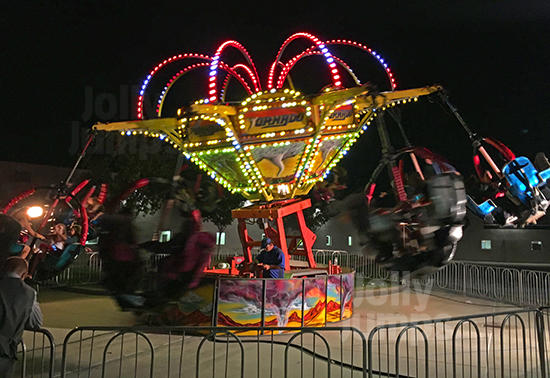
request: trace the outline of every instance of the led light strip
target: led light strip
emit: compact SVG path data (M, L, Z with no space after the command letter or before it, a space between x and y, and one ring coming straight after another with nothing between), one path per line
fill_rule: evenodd
M181 70L176 74L167 82L162 91L157 102L157 116L161 116L162 107L168 92L175 83L178 80L184 75L190 71L198 68L202 68L210 66L210 63L204 62L190 65ZM229 67L224 63L222 61L221 68L229 73L228 78L235 77L243 86L248 93L252 95L252 91L242 76L239 75L234 69Z
M338 88L342 85L340 78L339 72L333 57L324 43L315 36L309 33L300 32L294 34L285 40L283 44L280 48L276 57L276 58L269 71L267 88L272 90L273 86L273 81L275 73L275 70L286 47L293 41L299 38L303 38L311 40L315 44L315 48L322 52L331 71L333 85Z
M247 51L239 42L232 40L228 40L221 44L218 48L211 62L210 68L208 88L208 97L210 102L216 102L218 98L217 83L217 72L218 66L220 62L220 57L224 49L229 46L237 48L245 57L250 65L251 65L254 73L252 76L252 80L255 88L260 88L260 81L255 67L250 56Z
M397 84L395 78L391 69L384 59L375 51L365 45L354 41L337 39L337 40L324 41L325 45L345 45L355 47L367 52L375 58L383 68L388 78L392 90L396 90ZM287 75L296 63L303 58L312 54L317 47L312 46L289 60L283 67L277 81L277 86L279 89L283 85ZM336 61L337 57L332 56Z
M184 54L175 55L169 58L158 64L151 70L149 74L143 82L138 96L137 103L137 119L144 119L144 110L143 105L144 95L149 83L153 77L160 69L169 64L183 59L198 59L210 61L213 59L211 57L203 54L188 53ZM248 93L252 94L252 91L241 76L234 71L226 64L219 61L220 67L239 80L244 86Z
M362 49L362 50L367 52L377 59L378 61L383 67L390 82L391 88L392 90L396 90L397 84L391 69L383 57L378 54L378 53L367 46L363 44L354 41L348 40L337 39L335 40L330 40L325 42L325 44L330 45L346 45L351 46Z

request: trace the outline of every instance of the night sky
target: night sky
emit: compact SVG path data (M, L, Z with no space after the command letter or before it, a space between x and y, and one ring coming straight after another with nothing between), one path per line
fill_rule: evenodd
M76 158L70 140L75 129L89 127L98 120L113 121L135 118L135 110L128 105L131 88L139 84L157 62L176 53L193 52L212 54L220 43L228 39L235 39L244 45L253 57L264 85L268 67L285 38L297 31L307 31L324 39L345 38L365 43L383 55L392 68L401 89L440 83L448 90L452 100L471 127L483 135L497 137L518 153L531 156L538 151L550 152L550 43L550 1L455 1L363 1L360 9L352 3L334 2L332 6L298 1L288 8L276 2L251 4L175 1L136 2L122 1L32 1L18 2L0 15L3 32L1 88L3 92L1 160L68 165ZM410 111L403 109L404 123L414 142L433 148L461 167L471 160L471 149L463 132L440 108L433 104ZM295 73L296 84L303 83L303 91L328 84L328 76L320 61L311 60ZM375 145L367 133L347 159L347 165L365 159L376 160ZM348 62L365 82L370 80L368 70L373 59L365 55L354 55ZM98 98L118 105L113 109L88 112L86 108ZM184 102L184 89L172 94L172 103ZM194 87L196 98L205 97L204 85Z

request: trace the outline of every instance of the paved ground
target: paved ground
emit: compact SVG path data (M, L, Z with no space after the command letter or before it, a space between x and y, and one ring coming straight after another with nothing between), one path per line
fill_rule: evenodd
M372 329L375 325L401 322L460 316L512 309L515 307L492 301L466 297L439 291L428 292L413 288L394 288L371 290L359 290L355 293L353 318L337 324L356 327L364 331ZM137 325L138 319L130 312L122 312L113 299L108 296L65 291L58 289L44 289L39 291L39 301L44 314L45 328L58 328L69 329L79 326L91 325L98 326L124 326Z
M198 335L148 335L151 345L143 338L130 335L113 339L114 333L85 333L74 335L68 342L67 366L74 376L80 375L101 376L102 361L111 376L148 376L151 364L151 347L154 351L154 376L195 376L197 351L201 344L198 376L239 376L241 367L241 351L238 343L226 343L233 338L225 336L222 343L212 343ZM272 369L274 377L284 376L285 367L291 376L317 376L327 376L329 367L324 356L343 363L330 365L331 376L353 376L351 366L363 366L364 355L360 335L347 332L321 331L327 343L310 335L294 339L292 344L305 349L306 353L294 348L288 350L287 367L284 363L285 343L294 335L281 335L240 338L245 354L244 370L247 376L264 376ZM366 337L374 327L384 324L507 311L514 308L498 303L437 292L429 293L420 292L414 288L356 291L353 318L335 325L359 328ZM457 322L451 322L423 330L430 345L424 344L418 333L405 332L401 344L396 347L395 341L401 329L379 332L374 337L372 366L377 369L394 372L398 363L400 373L410 376L424 376L427 365L431 376L435 369L451 374L451 355L453 335ZM45 327L53 333L57 346L55 370L59 371L62 343L69 330L76 326L124 326L135 325L137 320L132 313L122 312L110 297L51 290L41 290L39 297L45 320ZM500 355L495 352L500 344L500 323L503 318L493 319L489 317L478 322L483 360L481 364L483 373L500 369ZM468 324L468 328L459 328L457 336L457 367L465 371L457 376L475 375L470 370L478 365L470 352L479 350L472 335L472 325ZM516 376L515 371L521 372L513 358L508 376ZM519 339L517 333L507 333L511 345ZM33 342L27 337L26 344ZM313 355L307 351L316 351ZM400 355L396 358L396 349ZM105 350L110 340L110 347Z
M78 326L88 325L107 326L126 326L135 324L135 316L129 312L122 312L115 302L111 297L100 295L92 295L65 291L57 289L44 289L39 291L38 297L44 317L44 327L49 329L54 328L71 329Z

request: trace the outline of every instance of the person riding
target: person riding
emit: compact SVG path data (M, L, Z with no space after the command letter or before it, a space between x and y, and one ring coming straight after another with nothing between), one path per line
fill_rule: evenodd
M284 278L285 260L285 256L283 252L279 247L275 246L270 238L264 238L261 243L261 247L262 249L260 253L256 258L256 266L262 270L264 278Z
M30 236L39 239L44 240L45 238L43 235L34 230L31 221L31 219L27 213L28 207L23 207L10 214L15 220L19 222L22 228L27 231Z
M32 279L38 267L46 258L49 255L59 258L65 248L68 239L66 226L62 223L59 223L54 226L53 232L48 235L45 242L40 244L38 250L35 251L30 261L28 275L29 279Z
M67 230L65 225L61 223L57 223L54 227L53 233L48 235L48 239L50 242L52 249L59 251L63 250L65 246L68 237L67 234Z
M142 282L144 263L141 258L136 240L135 230L132 219L132 211L126 207L121 210L106 214L101 216L99 226L101 230L99 237L99 254L101 258L105 275L103 283L108 290L113 293L119 304L123 308L138 307L142 306L145 300L142 296L135 294Z

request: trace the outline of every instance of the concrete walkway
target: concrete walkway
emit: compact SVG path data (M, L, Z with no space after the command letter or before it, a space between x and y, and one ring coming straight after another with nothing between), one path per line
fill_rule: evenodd
M86 332L74 334L68 341L67 368L68 376L101 376L103 365L108 376L149 376L152 367L154 377L239 376L243 368L246 377L283 377L286 369L289 377L324 377L330 372L332 377L362 376L360 371L352 368L367 366L361 335L350 331L333 331L319 329L319 338L312 335L297 336L290 334L283 335L241 336L238 343L231 335L219 335L219 342L214 343L200 335L147 334L147 338L134 334L114 337L116 333ZM398 372L405 376L439 376L452 376L452 345L454 340L457 376L475 376L479 368L484 376L490 371L500 377L500 326L504 317L493 318L489 317L475 321L481 336L473 337L471 323L457 327L457 322L426 326L421 329L426 336L425 340L414 330L405 331L398 346L395 341L403 329L382 330L373 335L372 366L375 370ZM367 337L372 329L383 324L397 323L508 311L515 308L498 303L437 292L427 294L413 289L362 291L356 293L354 301L354 315L351 319L334 325L356 327ZM59 372L63 339L74 326L132 326L137 321L133 314L120 311L115 302L108 297L47 290L42 292L39 297L45 320L45 327L53 333L57 348L55 369ZM520 345L523 338L517 333L517 319L514 327L507 326L505 353L510 356L510 364L506 364L505 376L523 376L522 347L520 355L513 345ZM527 348L529 371L538 369L532 358L536 351ZM293 337L292 346L285 351L285 344ZM483 358L479 363L475 358L477 350ZM528 324L528 334L531 338L533 324ZM27 334L26 344L31 345L32 341ZM521 359L521 364L514 362Z

